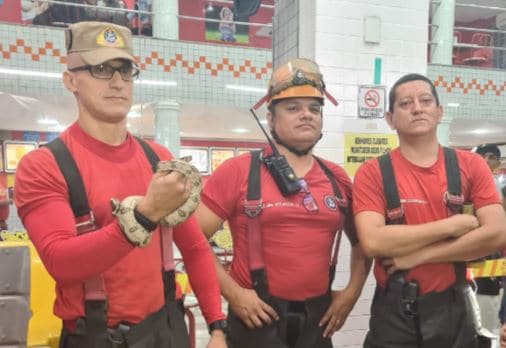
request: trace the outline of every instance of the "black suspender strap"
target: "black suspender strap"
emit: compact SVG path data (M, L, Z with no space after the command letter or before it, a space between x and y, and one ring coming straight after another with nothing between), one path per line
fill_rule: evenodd
M405 224L405 218L403 209L401 205L397 187L390 156L388 153L378 157L378 160L382 176L383 188L386 201L387 211L387 224Z
M457 156L455 150L447 147L444 147L445 166L447 182L447 191L445 195L445 201L448 208L453 214L463 213L464 197L462 193L461 178ZM456 284L463 287L466 283L466 264L463 262L455 262L454 265L456 276Z
M260 179L261 151L251 151L251 157L250 168L248 178L248 183L247 196L245 204L245 212L248 217L247 231L249 263L250 273L252 285L259 297L266 299L268 295L268 287L264 261L260 221L259 216L262 210Z
M157 165L160 160L159 157L147 143L142 138L135 136L134 137L136 140L141 146L148 160L151 165L153 173L157 172Z
M56 162L66 181L69 193L69 201L74 215L76 219L76 226L79 231L87 232L96 229L93 218L93 214L90 209L83 181L75 161L72 156L67 147L60 138L56 138L45 145L54 155ZM86 334L98 337L107 331L106 319L106 295L102 275L98 276L85 281L85 320L79 319L76 325L77 331L86 330ZM162 275L164 283L165 301L175 299L175 283L174 266L172 250L172 230L163 228L161 232L162 244L161 242L163 266ZM142 139L138 137L134 137L136 141L140 144L154 172L156 171L159 158L152 148ZM92 229L80 229L80 225L85 223L94 225ZM87 221L81 222L84 217L90 217Z
M176 299L175 272L174 268L175 268L173 256L172 241L173 243L172 229L164 226L160 226L160 230L161 244L160 243L162 258L162 278L164 286L164 294L165 302L167 303ZM160 160L158 155L153 150L142 138L135 136L136 141L140 144L152 168L154 173L157 169L157 165Z
M251 151L251 157L250 168L248 176L248 182L247 195L245 203L245 213L248 217L248 229L247 227L250 274L253 286L259 297L264 298L268 297L268 286L265 273L265 267L262 244L261 229L259 218L262 208L260 177L261 155L262 151ZM338 187L336 179L330 170L321 159L314 157L330 181L340 210L343 215L343 227L348 210L348 200L344 198ZM340 229L337 234L332 257L330 262L329 279L329 289L334 279L336 266L337 262L338 250L342 233L342 229Z
M334 248L332 254L330 263L329 276L329 290L330 290L335 277L335 272L337 263L338 253L339 248L342 236L342 230L345 225L345 221L348 214L349 206L348 200L344 198L341 192L338 187L337 182L334 175L321 159L315 156L313 156L321 168L324 172L331 184L333 189L334 195L337 201L340 210L343 216L343 219L341 227L336 234L334 242Z
M382 177L383 187L387 208L387 215L386 220L387 224L405 224L405 216L401 204L391 161L390 154L386 154L378 157L379 165ZM456 150L447 147L443 147L443 151L447 184L447 189L443 198L450 212L454 214L462 212L463 208L464 198L462 192L461 179ZM456 277L456 285L459 286L466 284L465 273L466 275L465 263L461 262L455 262L454 265ZM407 271L401 271L389 277L389 280L405 282L404 278Z
M68 149L60 138L56 138L43 146L47 147L52 152L61 171L66 181L69 193L69 199L75 218L89 214L90 210L83 182L75 161L74 160Z
M81 234L91 232L97 228L94 223L94 217L89 205L83 181L76 163L67 147L60 138L56 138L45 145L51 151L62 174L67 184L70 204L75 218L77 234ZM76 333L86 333L94 344L98 344L104 332L107 332L107 296L102 275L100 274L87 279L84 283L84 305L85 319L79 318L76 323Z
M341 192L338 187L337 182L334 175L331 171L324 163L321 159L315 156L313 156L329 180L332 186L335 197L338 203L338 206L342 214L346 217L348 212L348 200L344 198Z
M443 147L444 154L446 175L447 181L447 190L444 197L446 205L450 211L454 214L462 213L463 210L464 198L462 194L460 172L457 158L455 150L447 147Z

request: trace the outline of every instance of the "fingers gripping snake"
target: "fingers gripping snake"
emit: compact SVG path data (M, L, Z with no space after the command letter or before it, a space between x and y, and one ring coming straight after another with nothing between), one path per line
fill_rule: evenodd
M174 211L163 218L159 223L165 226L172 227L186 220L195 210L199 204L202 187L202 180L198 169L189 163L181 160L170 160L168 161L159 161L157 168L157 173L163 173L168 174L174 171L181 173L189 180L191 184L189 197L183 204ZM111 198L112 212L117 218L121 228L129 240L133 243L139 246L144 246L148 244L151 238L151 233L143 228L136 220L133 212L142 196L128 196L121 202L117 199Z

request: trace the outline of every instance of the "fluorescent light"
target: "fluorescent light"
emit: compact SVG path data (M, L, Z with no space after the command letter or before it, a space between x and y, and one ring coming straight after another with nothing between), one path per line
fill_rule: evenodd
M173 81L152 80L141 79L143 80L135 80L134 83L135 83L143 85L148 85L167 86L177 86L177 82Z
M459 103L449 102L451 103L447 103L448 108L449 107L453 107L456 108L460 106L460 105Z
M50 118L48 118L44 117L46 118L37 119L37 121L35 121L39 124L46 125L59 125L59 123L56 119Z
M235 133L249 133L250 131L249 129L241 128L237 128L230 130Z
M21 76L43 77L56 78L61 78L63 74L54 72L55 73L48 72L44 72L28 70L10 69L0 68L0 74L16 75Z
M228 89L237 90L251 92L262 93L266 93L266 89L264 88L260 88L248 86L238 85L229 85L231 84L227 85L224 87Z
M472 131L472 133L479 135L481 135L489 133L489 131L487 129L479 128Z

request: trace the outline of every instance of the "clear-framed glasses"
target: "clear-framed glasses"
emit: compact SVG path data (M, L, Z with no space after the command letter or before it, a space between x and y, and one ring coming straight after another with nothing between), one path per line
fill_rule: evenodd
M111 80L117 70L119 73L123 81L132 81L138 78L140 72L138 68L131 64L124 64L120 66L116 67L106 64L102 64L98 65L87 65L70 69L68 70L73 72L78 71L82 71L86 70L95 78L100 79Z
M303 179L299 179L299 183L301 187L301 189L299 192L303 194L302 204L306 210L310 213L317 213L319 210L319 208L316 202L316 201L309 190L306 181Z

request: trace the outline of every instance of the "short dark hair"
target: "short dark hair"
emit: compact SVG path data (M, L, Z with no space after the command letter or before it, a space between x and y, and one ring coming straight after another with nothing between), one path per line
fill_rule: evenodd
M476 147L475 152L483 156L487 153L491 153L494 154L499 160L501 157L501 153L499 147L495 144L483 144Z
M504 198L506 198L506 185L501 188L501 189L503 197Z
M440 104L438 95L435 87L433 83L430 79L423 75L414 73L409 74L405 75L398 79L391 88L389 94L389 112L393 112L396 95L396 91L397 87L405 83L413 81L422 81L427 82L430 86L432 95L433 95L436 101L436 105L439 106Z

